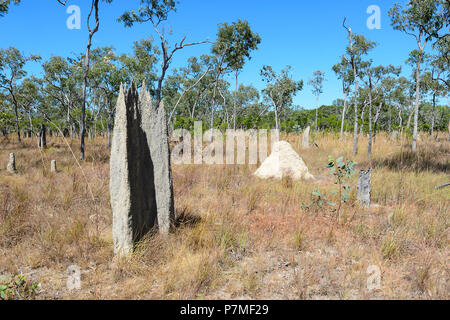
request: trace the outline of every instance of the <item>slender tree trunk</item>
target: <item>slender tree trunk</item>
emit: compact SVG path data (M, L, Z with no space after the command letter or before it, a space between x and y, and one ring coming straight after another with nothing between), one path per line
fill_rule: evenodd
M432 116L431 133L431 139L435 138L434 137L434 132L436 113L435 114L436 104L436 93L434 90L433 95L433 107Z
M236 130L236 123L237 109L236 111L237 106L237 102L238 84L238 71L236 70L235 78L236 82L235 96L234 99L233 116L233 129Z
M210 128L212 129L214 126L214 116L216 100L217 81L214 86L213 92L213 96L211 110Z
M162 87L169 64L168 58L165 53L164 56L164 61L161 75L159 79L158 80L158 85L156 93L156 108L159 108L160 104L162 100ZM164 44L161 45L164 46Z
M47 147L46 136L46 127L43 123L41 126L41 130L40 130L38 146L41 148L45 148Z
M97 126L98 114L96 114L94 118L93 131L93 138L96 139L97 135Z
M81 142L80 143L80 160L84 160L85 154L85 149L86 119L86 108L87 86L88 76L90 64L90 50L91 48L93 35L98 31L99 27L99 19L98 12L99 0L92 0L92 6L87 21L88 28L90 31L88 40L88 44L86 49L85 62L84 74L83 85L83 96L81 112L80 135ZM95 12L96 25L94 29L90 30L89 24L90 18L94 8Z
M377 110L374 122L374 126L373 143L377 142L376 141L377 133L377 128L379 119L381 112L381 108L382 110L383 103L380 103L380 105Z
M15 126L17 135L18 143L21 143L21 138L19 122L18 105L13 89L13 85L11 83L9 90L10 93L13 100L14 109L15 119Z
M410 113L408 119L407 126L406 124L406 129L409 130L411 126L412 119L414 114L414 106L411 101Z
M70 119L70 105L68 102L67 109L67 129L68 127L69 134L72 140L72 127Z
M413 132L412 151L415 152L417 151L418 124L419 109L420 99L420 79L421 81L420 73L421 63L423 51L427 42L427 40L426 39L422 47L421 43L423 34L423 32L421 29L418 39L418 45L420 52L417 62L416 71L416 98L414 112L414 128Z
M199 94L198 98L195 103L192 109L191 114L191 120L194 120L195 116L195 110L197 105L198 105L200 99L200 95L202 94Z
M361 116L361 123L359 136L362 136L364 127L364 119L365 111L367 106L367 102L365 101L362 109Z
M341 123L340 138L342 141L344 129L345 117L346 110L347 106L347 102L348 94L345 88L344 80L343 79L344 97L344 104L342 114Z
M275 107L275 118L276 130L279 130L279 125L278 112L276 106Z
M388 132L391 133L392 129L392 116L391 105L390 101L388 101L389 105L389 117L388 128Z
M212 102L211 113L211 130L214 126L214 114L216 105L216 101L217 89L218 84L222 71L222 63L223 65L224 56L222 56L219 62L217 73L217 74L214 85ZM212 140L212 135L211 137L211 142Z
M18 109L16 105L14 105L15 120L15 124L18 142L19 143L21 143L21 137L19 124L19 120Z
M225 115L227 127L228 130L230 127L230 121L229 114L228 110L226 106L226 99L221 90L219 88L219 93L223 100L223 104L222 107L225 112Z
M107 104L108 103L109 108L108 113L107 134L107 149L109 150L111 149L111 145L113 130L114 112L112 108L111 107L111 103L108 98Z
M358 90L357 78L356 69L354 62L353 63L353 68L355 87L355 91L354 96L355 94L354 101L354 113L355 117L354 122L354 130L353 149L353 155L356 156L358 152L358 104L357 100ZM353 46L351 43L351 47L353 48ZM350 40L351 42L351 37Z
M420 103L420 66L421 62L420 61L420 56L419 59L417 63L416 72L416 98L414 110L414 123L413 136L412 147L412 151L415 152L417 151L417 147L418 127L419 103Z
M319 96L316 96L316 110L315 125L315 130L317 133L318 129L318 117L319 101Z
M270 98L272 102L274 108L275 116L275 122L276 130L279 130L279 118L278 109L276 104L272 96L272 91L269 95Z
M31 133L29 137L30 138L32 137L33 127L32 119L31 115L31 111L29 109L28 111L28 116L30 125L30 129L29 132Z
M356 156L358 151L358 145L357 147L358 141L358 103L357 105L358 88L357 75L356 64L353 50L352 33L351 29L345 27L345 19L343 25L347 30L348 32L348 38L350 47L351 57L351 61L353 72L355 86L354 99L354 110L355 114L354 118L354 128L353 149L353 155Z
M372 153L372 82L371 73L369 70L369 132L368 151L368 158L371 159Z
M111 147L112 129L112 118L111 113L108 117L107 134L107 148L109 151Z
M345 117L347 105L347 94L345 94L344 97L344 105L342 113L341 125L340 136L340 140L341 138L342 140L344 131Z

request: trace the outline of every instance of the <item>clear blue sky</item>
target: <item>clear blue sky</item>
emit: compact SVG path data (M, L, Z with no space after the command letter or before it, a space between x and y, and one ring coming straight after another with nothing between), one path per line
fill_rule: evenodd
M340 81L336 77L331 68L339 59L347 44L347 35L341 24L345 16L355 33L363 34L369 39L377 42L378 46L370 55L376 65L383 64L402 65L404 76L410 76L412 70L404 64L409 52L416 47L414 38L392 29L387 13L396 1L390 0L318 0L314 1L300 0L282 0L278 1L258 0L181 0L176 13L171 14L165 30L172 28L174 41L186 34L188 41L199 41L207 39L214 41L219 23L236 21L238 19L248 20L253 30L261 35L262 40L259 50L255 51L252 58L245 66L240 78L241 83L254 85L259 89L264 88L260 78L259 71L263 65L272 65L278 72L287 65L293 66L293 75L296 80L304 79L305 85L303 91L298 94L293 103L309 109L314 107L315 99L307 82L309 78L315 70L325 71L327 80L320 100L320 104L331 104L334 99L342 97ZM0 20L0 39L2 49L13 45L26 54L39 54L46 60L52 55L69 56L78 53L84 52L87 40L87 29L85 25L90 1L86 0L69 0L68 4L80 5L82 17L82 30L68 30L65 23L69 16L66 12L66 8L58 4L56 0L23 0L20 5L11 7L9 13ZM117 22L117 18L126 10L138 8L139 0L114 0L112 4L101 3L101 22L100 31L95 35L93 47L114 45L118 53L130 53L134 40L139 40L154 34L150 24L136 25L130 29ZM188 48L178 52L174 58L173 67L184 66L188 57L210 52L210 44L204 44L200 46ZM370 5L378 5L381 9L381 30L369 30L365 24L369 16L366 11ZM38 63L28 66L30 74L40 75L42 71Z

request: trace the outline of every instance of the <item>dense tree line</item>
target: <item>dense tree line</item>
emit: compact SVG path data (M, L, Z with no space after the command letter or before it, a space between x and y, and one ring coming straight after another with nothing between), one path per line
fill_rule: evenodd
M361 134L369 134L369 157L372 140L379 131L399 131L411 134L414 149L418 131L425 131L436 137L437 132L449 129L450 114L448 105L438 105L448 97L449 79L449 50L450 36L444 32L449 23L449 2L410 0L405 9L397 5L390 11L393 27L417 39L418 49L411 52L406 62L414 70L410 78L400 77L401 67L376 65L369 55L377 44L352 31L345 21L343 25L348 33L348 47L330 70L319 70L310 75L308 83L317 99L316 106L295 106L293 97L304 89L304 80L293 78L290 65L278 71L269 65L262 66L260 76L266 87L262 90L239 82L239 75L263 39L253 31L247 21L219 24L215 42L202 41L186 43L186 37L171 45L160 30L161 25L176 8L176 1L156 1L142 0L140 9L127 11L118 19L128 28L137 23L151 22L154 32L148 38L135 41L132 54L120 54L112 47L91 48L91 40L99 25L98 9L99 1L92 0L91 14L95 16L96 25L89 31L89 40L86 52L69 57L53 56L44 62L39 55L26 55L15 48L0 49L0 129L4 136L15 131L19 143L23 136L36 136L44 123L50 134L55 133L76 139L106 135L109 147L113 130L115 101L122 83L129 84L132 80L140 86L145 83L153 97L157 108L162 101L167 109L170 129L183 128L192 130L195 121L203 121L205 128L231 129L277 128L287 132L300 132L309 125L317 131L338 132L341 137L346 133L353 133L355 142ZM320 106L319 101L327 74L334 72L342 83L342 97L337 97L331 106ZM202 45L209 53L189 58L184 67L171 70L170 65L176 52L191 45ZM29 76L25 70L26 64L35 62L42 63L43 77ZM1 8L2 15L6 13L10 2L6 0ZM426 43L431 43L433 51L425 49ZM84 141L80 149L84 152Z

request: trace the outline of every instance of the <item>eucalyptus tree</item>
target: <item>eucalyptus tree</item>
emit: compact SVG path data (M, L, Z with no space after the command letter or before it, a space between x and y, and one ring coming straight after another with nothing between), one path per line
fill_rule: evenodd
M0 129L2 133L2 134L5 138L9 132L11 127L14 127L14 123L15 123L13 114L10 112L12 108L5 94L3 94L1 90L0 93Z
M173 57L176 52L184 48L208 42L204 41L189 43L185 43L186 39L185 35L180 42L171 47L164 32L162 25L167 20L170 13L176 11L176 6L177 2L174 0L140 0L140 6L137 12L135 10L131 10L124 13L118 20L124 23L125 27L130 27L137 23L141 23L150 22L160 41L160 46L159 51L161 54L160 67L161 65L160 74L157 81L157 85L155 93L156 103L156 108L158 108L162 99L162 90L167 71L170 66Z
M14 109L15 121L15 127L17 135L17 140L19 144L21 141L19 118L19 111L20 105L18 96L19 92L20 82L27 74L24 68L27 63L31 61L39 61L41 58L37 55L24 56L18 49L11 47L5 49L0 49L0 89L5 91L12 103Z
M341 118L341 122L340 139L342 139L343 135L345 119L345 116L347 108L347 101L350 90L350 87L353 81L352 78L352 69L350 64L348 60L342 55L341 62L333 66L332 68L335 73L342 82L342 88L344 97L343 104L343 108Z
M242 84L240 84L235 98L236 102L240 107L237 111L235 116L237 120L238 126L239 124L242 128L245 124L240 120L240 117L244 118L252 114L259 109L260 105L259 104L260 96L258 91L255 87L251 85L247 86ZM260 117L260 114L256 115Z
M212 101L211 114L211 127L213 126L214 120L214 114L216 106L216 101L218 94L217 87L223 75L228 72L234 72L236 87L234 95L233 112L233 126L236 127L236 96L238 89L238 76L244 65L247 59L251 59L250 52L256 50L261 40L260 36L252 31L249 25L248 21L239 20L231 24L225 23L219 25L216 41L212 47L212 53L215 57L214 61L214 68L215 78Z
M219 55L223 55L223 61L235 74L235 83L236 85L234 94L233 113L233 127L236 128L236 117L237 109L236 111L238 86L238 75L244 66L247 59L251 59L250 51L257 50L262 38L256 33L253 32L250 27L248 21L243 21L239 19L238 21L231 24L225 23L219 26L219 29L216 42L213 47L213 53Z
M84 160L85 156L85 146L86 124L86 108L87 92L88 80L90 65L90 55L92 43L93 36L99 31L100 25L99 9L100 7L100 0L90 0L90 8L89 13L87 16L88 42L86 48L83 64L83 79L82 102L81 108L80 129L80 160ZM66 5L67 0L59 0L57 1L63 5ZM113 0L102 0L102 2L111 3ZM93 17L94 21L94 25L92 28L91 23Z
M303 89L303 80L295 81L290 74L291 67L289 65L278 74L273 69L271 66L264 66L259 73L266 84L266 88L262 92L264 96L270 103L274 109L275 117L275 123L276 129L280 129L280 118L285 109L292 105L293 98L297 93Z
M393 102L394 92L396 88L397 78L392 77L388 77L384 79L383 78L380 85L380 89L385 100L387 107L387 116L386 114L387 120L387 132L390 133L392 132L393 120L393 116L392 112ZM374 132L374 137L376 134L376 132ZM375 122L375 126L376 124L378 122Z
M411 124L415 123L414 122L415 109L416 87L416 79L414 74L410 77L409 84L410 86L407 91L409 100L408 99L409 103L408 116L408 121L406 127L407 130L411 130L411 136L412 136L414 128L411 129ZM421 84L420 89L421 94L425 94L426 92L425 88L424 88Z
M387 130L390 134L392 126L391 97L395 82L399 75L401 71L401 67L397 67L390 65L386 67L381 66L375 69L374 75L376 87L376 93L379 97L379 105L376 111L375 116L373 123L373 139L375 140L376 137L378 124L383 114L383 107L387 107Z
M369 104L369 90L368 85L364 86L364 83L361 83L357 95L358 106L359 104L361 107L360 113L359 115L360 119L359 132L358 138L362 136L364 131L365 122L366 114L366 110Z
M435 56L437 55L431 57L430 66L430 70L424 74L423 78L422 83L425 88L425 90L431 92L432 106L433 106L432 111L431 130L430 134L432 139L434 137L434 133L436 118L436 101L439 97L448 95L448 88L445 84L440 81L443 77L442 75L449 72L445 65L445 59L441 56Z
M409 0L405 7L397 3L390 9L389 14L391 18L391 23L395 30L399 30L410 36L414 37L416 41L418 49L413 51L411 55L414 57L415 61L416 98L414 108L414 123L412 147L413 152L417 152L418 121L419 115L420 93L421 67L424 56L424 51L426 46L444 27L448 21L444 21L441 7L444 1L428 0Z
M90 86L97 91L97 94L104 103L102 104L105 108L108 117L107 128L107 148L109 149L111 145L111 136L115 111L115 103L122 83L127 81L130 76L127 69L120 63L121 61L116 55L113 47L103 47L101 48L97 48L92 51L92 66L90 74ZM144 55L139 63L145 64L149 62ZM100 114L101 110L97 110L97 114ZM125 57L121 57L124 61Z
M218 86L217 90L219 94L218 105L222 107L219 109L220 129L226 129L230 128L230 124L232 120L233 116L232 111L233 106L234 98L228 89L229 83L225 82L225 87Z
M185 117L190 117L193 121L197 110L203 95L207 94L214 81L211 71L211 65L208 64L209 59L204 54L201 58L194 57L188 58L188 66L173 70L174 74L168 77L163 90L164 100L167 106L170 106L169 111L169 124L178 115Z
M20 3L21 0L12 0L14 1L8 0L1 0L0 3L0 17L4 16L8 11L10 6L11 2L16 5Z
M49 103L54 106L60 106L54 112L57 117L61 119L65 119L66 127L70 132L72 139L75 127L75 123L79 121L74 115L74 111L78 109L82 102L82 70L80 57L74 59L61 57L57 56L53 56L42 64L44 73L43 78L39 80L41 89L44 92Z
M412 121L413 125L413 145L414 143L414 137L418 132L418 125L420 113L420 109L421 104L419 99L423 100L429 90L423 81L423 75L425 68L420 68L419 73L417 73L417 67L418 63L425 66L429 64L431 57L424 51L417 50L413 49L409 54L408 59L404 62L412 68L411 80L410 95L413 101L410 115L408 121L408 130ZM419 101L419 105L417 105L417 101Z
M319 130L318 129L318 119L319 99L320 96L323 92L323 83L325 80L325 73L319 70L318 70L313 73L313 77L309 79L308 83L312 88L312 92L313 94L316 98L316 110L315 127L315 131Z
M213 47L213 52L214 54L210 57L209 62L211 67L211 71L213 74L214 79L213 84L212 96L211 100L210 121L210 128L214 128L215 113L217 106L218 88L222 80L222 76L228 72L230 72L230 69L225 63L226 52L220 52L218 48Z
M401 133L403 132L403 115L404 111L410 103L409 88L411 88L411 83L406 77L400 77L394 81L394 87L390 95L390 100L394 105L397 109L398 113L397 121L398 127Z
M398 76L401 72L401 68L390 65L386 67L382 66L372 67L372 59L366 62L362 62L361 69L363 75L362 79L366 84L368 88L368 95L369 117L369 133L368 150L368 154L369 160L372 155L373 133L372 129L373 121L372 123L373 111L374 89L381 92L379 85L384 78L391 74ZM376 127L383 104L382 100L376 113L375 126L375 134L376 132Z
M154 96L156 91L155 83L158 79L156 67L160 53L159 48L153 45L153 39L151 37L137 41L134 41L132 54L129 55L125 54L120 55L118 58L122 71L126 77L125 82L129 82L134 81L138 87L145 83Z
M434 39L432 46L438 53L435 58L439 60L443 64L444 68L447 72L437 79L442 82L447 88L447 91L450 87L450 77L449 73L450 67L450 36L449 32L450 24L450 2L447 0L435 0L437 9L434 13L436 14L435 21L437 22L429 28L428 27L425 31L428 35L432 37L432 42Z
M438 51L439 55L435 60L438 60L444 71L437 79L446 86L447 92L450 88L450 35L448 34L439 39L434 45L434 48ZM450 17L449 19L446 21L450 20ZM450 4L447 5L450 6Z
M85 153L85 145L86 123L86 106L87 92L88 77L90 65L90 53L94 34L98 32L100 24L99 13L99 0L92 0L91 4L91 8L87 18L87 26L89 33L88 39L88 43L86 49L85 59L84 64L83 89L83 94L81 110L81 121L80 136L81 140L80 145L80 159L84 161ZM90 25L92 15L95 10L95 24L92 29ZM111 4L112 0L103 0L103 1Z
M353 34L352 29L345 25L346 19L344 19L343 23L343 27L347 30L348 36L349 45L346 49L346 55L343 57L349 62L352 67L353 72L354 94L354 128L353 151L353 155L356 155L358 151L358 98L358 77L361 75L359 70L361 66L362 61L362 57L375 47L375 42L370 41L366 39L363 35Z
M19 102L22 108L27 115L29 123L29 128L30 137L34 133L33 122L33 116L39 109L43 101L43 97L40 88L39 84L38 79L33 77L31 78L27 78L23 80L19 89L19 94L18 96Z

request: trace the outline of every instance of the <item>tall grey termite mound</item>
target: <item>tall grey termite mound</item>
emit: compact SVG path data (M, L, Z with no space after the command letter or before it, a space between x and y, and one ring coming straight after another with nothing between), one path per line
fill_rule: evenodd
M361 171L359 177L357 188L357 199L361 204L363 206L368 208L370 207L371 185L371 171L370 169L367 171Z
M144 87L139 95L133 82L128 90L121 87L116 108L116 116L111 149L110 170L110 187L111 203L113 214L113 233L115 254L128 254L133 250L134 244L140 240L156 226L163 235L169 232L174 218L174 210L173 189L166 112L163 104L156 108L152 104L152 100L149 93Z
M52 173L56 173L57 171L56 160L52 160L51 163L51 171Z
M310 131L310 127L308 126L305 130L302 136L302 144L303 148L309 148L309 139Z
M281 141L274 144L272 154L264 161L260 167L254 174L256 176L263 179L271 179L269 178L281 179L285 176L289 176L295 180L314 180L314 177L310 173L303 159L299 156L288 142L284 141Z
M7 171L11 173L17 173L16 165L15 160L15 155L14 153L10 153L8 165L7 163Z

